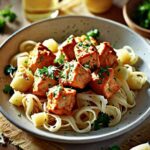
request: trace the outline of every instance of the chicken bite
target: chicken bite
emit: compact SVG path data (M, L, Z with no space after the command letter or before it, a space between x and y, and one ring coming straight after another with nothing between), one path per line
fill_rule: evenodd
M67 41L65 41L59 46L59 50L63 53L65 54L67 61L71 61L71 60L75 59L74 48L76 44L75 37L72 35L70 36L65 40Z
M99 69L92 73L92 79L90 83L90 85L93 91L94 91L98 94L102 94L103 95L108 99L116 93L120 88L120 87L116 81L114 77L114 70L112 68L104 67L100 67Z
M104 67L108 66L110 67L114 67L118 65L117 57L116 53L113 48L112 48L108 42L104 42L102 43L98 46L97 47L99 55L100 66Z
M57 81L59 77L59 70L54 66L50 66L48 67L44 67L41 69L37 69L34 75L33 93L34 94L40 96L46 96L46 92L47 92L49 88L57 84L59 82Z
M64 88L64 87L60 85L56 85L58 86L55 86L49 89L48 93L47 94L48 101L47 104L46 108L48 112L51 112L58 115L71 115L73 107L74 107L76 98L76 90L68 88Z
M46 67L54 64L54 60L56 56L46 47L40 43L38 43L34 49L30 54L30 63L29 68L33 71L31 72L35 72L37 68L43 68L45 65Z
M77 59L77 61L85 67L90 69L94 69L100 66L99 57L98 51L97 51L96 47L89 42L85 41L86 42L80 42L75 46L74 50L76 59Z
M70 61L72 62L65 63L64 68L63 66L63 70L61 74L60 83L65 86L70 86L76 88L82 89L85 88L86 85L90 82L91 78L91 74L90 70L83 67L80 63L75 61Z

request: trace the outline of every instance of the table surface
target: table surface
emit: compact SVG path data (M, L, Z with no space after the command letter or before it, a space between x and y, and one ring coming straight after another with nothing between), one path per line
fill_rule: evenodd
M21 5L21 1L19 0L0 0L0 8L4 8L3 7L10 4L11 2L13 5L13 9L16 13L18 17L17 16L17 20L13 25L9 25L7 26L5 34L1 35L0 36L0 44L10 35L14 32L22 27L26 26L30 24L31 23L27 21L24 16ZM114 3L110 10L103 14L99 14L96 16L98 16L114 20L121 23L125 24L125 22L123 18L122 11L122 5L128 0L114 0ZM0 150L16 150L16 148L14 146L10 145L6 147L0 147ZM86 15L92 15L94 14L90 14L87 10L82 11L81 13L81 10L79 15L79 13L78 9L73 11L76 11L79 16L80 14L82 15L86 13ZM96 147L92 149L97 149L97 143L96 143L92 145ZM84 145L77 149L84 149ZM76 146L75 145L73 149L75 149L78 147ZM124 138L124 134L121 138L121 139ZM108 141L109 144L112 141ZM119 142L118 139L117 141ZM70 147L69 145L68 147ZM138 132L138 129L137 130ZM115 142L115 139L114 140Z

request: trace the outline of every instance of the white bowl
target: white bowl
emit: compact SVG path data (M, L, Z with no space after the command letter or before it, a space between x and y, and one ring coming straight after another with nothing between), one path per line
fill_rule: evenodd
M98 141L106 140L117 136L130 131L144 121L150 114L150 88L148 84L141 90L139 91L136 99L137 105L132 109L124 116L119 124L113 127L105 128L101 129L97 131L92 131L88 133L82 134L71 132L63 132L53 133L35 128L32 123L26 119L23 110L21 117L18 117L18 113L19 115L21 110L20 110L8 102L9 96L3 93L3 89L4 85L10 81L8 77L5 76L3 72L4 68L8 63L10 58L18 51L18 46L21 42L25 40L29 40L42 41L49 38L55 38L58 42L62 42L67 37L71 34L80 35L92 29L96 28L100 30L101 34L101 41L109 41L116 48L120 48L125 45L129 45L135 50L136 54L140 56L141 62L138 67L138 69L146 73L148 77L148 81L150 81L150 47L145 41L145 40L125 26L115 22L109 20L96 18L87 17L79 16L68 16L66 17L61 17L54 19L50 19L35 23L18 31L11 36L1 45L0 52L0 106L0 111L5 115L7 119L20 128L42 138L59 142L74 143L82 143Z

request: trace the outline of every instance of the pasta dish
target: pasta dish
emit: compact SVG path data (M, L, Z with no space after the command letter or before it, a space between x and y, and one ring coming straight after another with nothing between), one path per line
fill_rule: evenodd
M6 75L10 75L12 79L10 86L12 90L11 96L9 102L18 107L20 107L25 110L26 117L38 128L42 128L50 131L51 132L56 132L60 130L65 130L69 131L72 130L79 133L83 133L109 126L113 126L119 123L122 117L128 110L136 105L135 96L136 98L136 91L140 90L147 81L146 75L142 72L136 70L134 66L138 62L138 57L130 46L124 46L119 49L114 49L109 42L99 42L99 30L94 29L81 36L70 35L63 43L59 44L53 39L48 39L42 42L37 42L29 40L22 42L19 47L19 53L12 57L10 61L10 65L6 66L5 71Z

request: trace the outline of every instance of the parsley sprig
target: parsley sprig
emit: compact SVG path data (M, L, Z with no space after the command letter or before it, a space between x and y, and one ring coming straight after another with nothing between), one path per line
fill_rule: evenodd
M4 69L4 71L5 75L9 75L14 73L17 69L18 68L11 65L6 65Z
M54 89L53 93L54 98L59 92L63 90L63 87L59 85L58 84L55 88L55 91Z
M65 55L61 53L61 54L58 55L54 61L56 63L61 64L59 65L64 64L65 56Z
M92 125L94 130L99 130L99 129L104 127L108 127L109 124L111 119L110 116L109 117L106 113L100 112L98 115L97 121L96 119L93 124L94 125Z
M6 84L3 90L4 93L7 94L11 95L15 92L14 91L12 87L10 85Z
M90 30L89 33L88 31L86 35L89 37L92 37L96 39L100 36L100 33L98 29L92 29L94 30Z
M51 66L47 67L43 67L42 69L38 69L36 73L36 75L41 76L45 75L51 78L52 79L58 79L58 77L55 73L55 72L60 70L56 69L58 68L54 66Z

